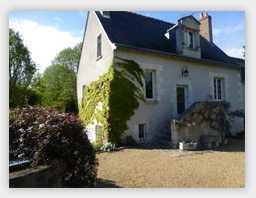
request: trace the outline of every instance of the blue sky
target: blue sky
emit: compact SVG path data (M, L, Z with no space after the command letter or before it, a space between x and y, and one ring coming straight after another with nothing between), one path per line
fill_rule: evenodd
M9 27L19 32L23 37L25 45L29 48L33 59L36 63L40 73L43 73L44 69L51 64L51 60L55 57L58 52L68 47L73 47L78 43L82 41L88 12L86 11L9 11ZM231 56L242 58L243 45L245 45L245 11L134 11L136 13L155 18L173 23L177 23L178 19L188 15L192 15L197 19L199 19L200 12L207 13L212 16L213 38L214 43L226 53Z

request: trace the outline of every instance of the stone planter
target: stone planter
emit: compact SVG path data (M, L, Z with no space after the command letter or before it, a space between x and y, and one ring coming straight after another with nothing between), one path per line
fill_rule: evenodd
M197 143L184 143L180 142L179 145L179 149L182 150L195 150L197 147Z

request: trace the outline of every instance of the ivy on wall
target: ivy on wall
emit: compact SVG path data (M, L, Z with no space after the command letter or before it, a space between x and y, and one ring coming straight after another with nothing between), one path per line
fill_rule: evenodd
M101 124L104 136L111 142L116 143L120 142L123 134L128 128L126 123L134 113L134 110L139 107L139 100L145 101L144 95L141 89L143 86L143 79L145 79L145 75L143 70L138 63L132 60L123 59L119 57L114 57L113 61L109 67L108 72L99 77L100 78L96 81L91 82L89 86L84 90L84 99L80 99L79 104L79 114L80 118L84 121L85 125L94 124L94 120Z

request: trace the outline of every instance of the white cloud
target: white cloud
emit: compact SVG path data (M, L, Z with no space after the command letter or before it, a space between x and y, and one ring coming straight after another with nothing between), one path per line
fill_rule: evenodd
M227 33L234 33L244 29L244 25L242 24L238 24L238 25L232 27L232 26L227 27L223 30Z
M40 73L43 73L44 69L51 64L51 62L58 52L68 47L74 47L78 43L82 41L82 37L75 37L69 32L65 31L62 32L53 27L40 25L34 21L26 20L9 19L9 27L19 32L22 36L24 43L28 48L31 53L32 58L36 63Z
M235 26L230 26L220 29L222 28L213 28L213 35L217 36L218 35L222 33L228 34L237 32L244 29L244 24L239 24Z
M243 58L243 54L244 50L241 46L241 48L229 48L223 51L228 55L233 57L242 58Z
M224 31L218 28L213 28L213 35L218 35Z
M54 19L58 21L62 21L62 19L57 17L54 17Z

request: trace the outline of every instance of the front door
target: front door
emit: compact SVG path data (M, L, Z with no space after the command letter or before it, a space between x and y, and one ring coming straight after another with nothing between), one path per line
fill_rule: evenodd
M185 111L185 103L186 87L182 86L177 86L177 113L180 114Z

